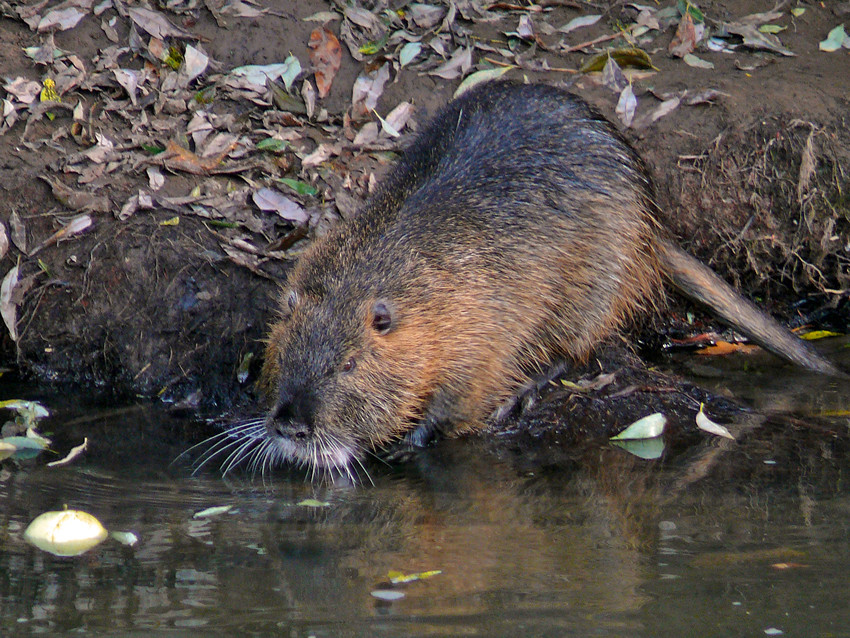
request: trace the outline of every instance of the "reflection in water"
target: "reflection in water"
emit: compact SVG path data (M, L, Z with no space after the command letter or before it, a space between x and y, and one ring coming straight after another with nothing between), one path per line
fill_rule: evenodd
M840 633L849 621L842 595L850 554L846 477L848 441L843 422L817 430L790 419L749 416L729 425L738 437L737 443L702 435L671 443L661 461L645 461L599 442L563 445L494 437L445 442L398 468L370 467L375 486L311 485L299 473L191 475L187 468L168 464L197 437L196 425L149 406L108 413L90 409L76 422L69 414L51 424L62 450L86 433L92 446L87 457L69 467L47 468L39 461L0 464L0 635L72 632L189 635L194 629L206 633L308 636L387 635L604 635L761 635L772 626L790 634ZM24 543L21 532L38 513L65 505L93 513L111 530L132 530L142 540L131 549L109 540L79 558L57 558ZM432 578L403 585L390 585L386 574L393 569L407 573L442 570ZM193 513L221 504L234 506L226 514L195 520ZM388 603L370 595L376 588L400 591L405 597ZM296 505L307 498L329 503L325 508Z

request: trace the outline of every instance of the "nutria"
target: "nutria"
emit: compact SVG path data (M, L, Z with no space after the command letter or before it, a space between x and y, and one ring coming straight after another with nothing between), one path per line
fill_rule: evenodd
M662 297L663 277L774 353L813 370L834 375L835 367L747 301L703 265L664 238L656 220L652 187L640 158L613 126L576 96L552 86L496 82L474 88L444 107L420 134L362 209L312 245L301 257L289 275L281 303L281 317L271 328L262 376L270 392L271 409L265 421L265 455L324 469L350 470L366 453L398 443L420 445L436 433L453 434L480 427L491 418L498 418L533 379L560 361L585 361L594 346L617 331L635 314L653 308Z

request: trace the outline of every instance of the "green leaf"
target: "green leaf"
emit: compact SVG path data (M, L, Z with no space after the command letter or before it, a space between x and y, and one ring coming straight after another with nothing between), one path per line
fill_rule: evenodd
M385 46L390 36L389 30L380 40L367 42L360 46L358 50L362 55L375 55Z
M776 34L786 30L787 27L771 24L766 24L759 27L759 31L763 33Z
M319 192L317 188L305 182L289 178L276 178L276 180L282 183L301 195L315 196Z
M260 150L272 152L281 152L285 150L289 147L290 143L287 141L269 137L269 138L264 139L257 143L256 148Z
M825 330L814 330L800 336L802 339L812 341L831 337L842 336L841 333Z
M687 11L695 23L702 23L705 19L703 12L694 4L686 0L678 0L677 7L680 15L684 16Z
M797 8L793 8L790 10L791 14L795 17L798 17L805 13L806 9L805 7L795 7Z
M832 52L841 48L847 37L843 23L830 31L826 39L819 43L819 50L827 52Z
M660 436L663 432L666 421L666 417L660 413L654 413L635 421L620 433L609 440L642 439L648 439Z

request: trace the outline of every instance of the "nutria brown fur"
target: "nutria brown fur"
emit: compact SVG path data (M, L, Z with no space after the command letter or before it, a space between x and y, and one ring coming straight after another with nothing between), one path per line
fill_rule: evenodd
M282 317L270 330L263 374L273 406L267 418L268 449L280 458L320 468L347 469L366 453L398 442L421 443L436 432L452 434L480 427L557 361L583 361L599 341L617 332L635 314L653 308L662 297L662 280L665 275L695 298L711 305L722 317L783 357L822 372L836 371L825 360L737 294L708 269L663 238L655 218L651 185L639 157L609 123L576 97L555 87L497 82L475 88L445 107L418 137L361 211L312 245L292 270L282 300Z

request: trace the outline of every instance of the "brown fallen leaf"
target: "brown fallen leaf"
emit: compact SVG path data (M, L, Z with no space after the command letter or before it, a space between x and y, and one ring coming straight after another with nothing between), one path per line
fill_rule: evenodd
M9 221L12 242L19 251L25 254L27 253L26 246L26 232L24 224L17 212L18 211L13 210L10 216Z
M315 29L311 34L308 45L312 50L310 54L310 59L315 69L314 73L319 99L323 98L328 94L335 76L340 67L342 54L340 43L334 34L325 27Z
M668 47L668 51L671 55L681 58L693 51L696 45L696 34L693 20L689 12L685 12L679 24L676 32Z
M43 249L57 243L62 240L81 233L91 226L93 222L91 216L87 214L83 214L72 219L69 223L49 237L31 251L28 256L32 257Z
M218 154L202 158L191 151L170 140L167 144L164 152L154 158L153 163L157 163L172 170L180 170L191 174L202 175L212 172L238 144L238 140L234 141Z
M40 178L51 186L52 192L55 198L65 207L75 211L81 211L86 210L94 212L109 212L112 208L112 204L108 197L104 196L96 196L89 192L72 189L57 179L55 179L48 175L41 175Z
M717 341L714 346L709 346L698 351L697 354L702 355L725 355L737 352L747 354L754 352L758 350L758 346L738 343L732 343L724 341Z

